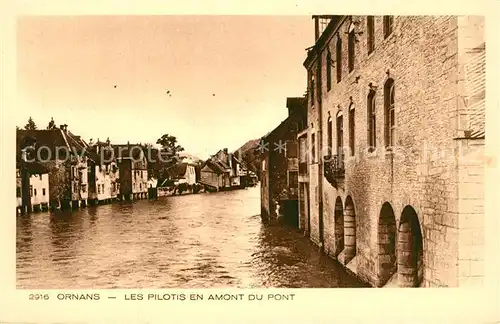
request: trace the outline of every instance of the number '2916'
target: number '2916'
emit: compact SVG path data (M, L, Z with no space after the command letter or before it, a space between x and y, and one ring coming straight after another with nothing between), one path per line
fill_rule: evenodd
M49 300L49 295L47 294L29 294L29 300Z

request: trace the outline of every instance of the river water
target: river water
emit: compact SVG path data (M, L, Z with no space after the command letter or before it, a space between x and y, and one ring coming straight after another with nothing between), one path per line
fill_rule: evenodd
M255 288L276 287L280 288L315 287L365 287L361 283L345 272L339 264L320 253L312 243L295 229L283 227L267 227L262 224L259 216L260 208L259 187L241 190L172 197L162 197L155 201L142 200L131 203L122 202L113 204L86 208L73 212L39 213L17 217L17 287L21 289L96 289L119 288L127 289L150 288Z

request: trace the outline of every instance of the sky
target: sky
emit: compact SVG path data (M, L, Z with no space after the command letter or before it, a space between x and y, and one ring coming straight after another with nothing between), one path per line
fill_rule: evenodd
M39 128L45 128L53 116L57 125L66 124L71 132L86 139L103 140L109 138L112 143L153 143L164 134L174 135L187 152L203 159L223 148L235 150L249 140L263 136L287 117L286 97L302 96L306 89L306 71L302 64L306 57L305 49L314 44L314 25L310 16L27 16L17 19L17 85L18 105L16 115L16 125L23 127L31 116Z

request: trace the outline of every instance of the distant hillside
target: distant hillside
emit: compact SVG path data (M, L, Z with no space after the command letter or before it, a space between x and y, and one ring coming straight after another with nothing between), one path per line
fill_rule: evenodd
M258 145L259 145L260 139L254 139L248 141L233 153L236 156L244 162L250 170L260 175L260 162L257 149Z

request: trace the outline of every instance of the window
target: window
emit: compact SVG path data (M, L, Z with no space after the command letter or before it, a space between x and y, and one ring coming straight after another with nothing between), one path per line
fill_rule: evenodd
M337 154L342 154L343 146L343 117L342 112L339 112L337 116Z
M37 194L37 190L35 188L34 190L34 196L38 195Z
M289 171L288 187L290 188L294 188L298 187L298 172L296 171Z
M331 64L332 60L330 51L328 50L326 61L326 68L327 86L327 90L330 91L332 86L331 69Z
M375 97L375 93L372 89L368 96L367 105L368 127L368 147L369 145L368 151L371 152L375 150L376 146L376 116Z
M339 34L336 45L336 69L337 79L337 83L341 81L342 73L342 46L340 36Z
M355 50L355 41L356 41L354 29L353 28L349 31L348 38L348 67L350 73L354 68Z
M101 185L100 184L96 185L98 186L98 194L101 194Z
M353 156L355 155L355 109L353 104L351 104L349 111L349 141L350 155Z
M294 141L287 141L286 148L286 154L288 158L294 158L298 157L297 147L297 143Z
M327 133L328 139L328 148L327 146L328 151L328 155L331 155L333 152L333 135L332 124L332 120L330 116L328 119Z
M140 183L139 186L140 190L142 190L142 183Z
M372 51L373 52L375 44L374 31L374 17L372 16L367 16L367 45L368 53L369 55Z
M16 187L17 191L16 189L16 197L21 197L21 187Z
M313 163L316 161L316 154L315 150L316 146L315 140L315 136L314 132L311 136L311 159Z
M311 100L311 106L314 106L315 102L315 81L314 74L311 73L310 76L310 81L309 88L310 88L309 92Z
M74 183L73 190L75 192L79 191L78 190L78 186L77 183Z
M82 184L81 189L82 187L82 192L85 193L86 191L86 184Z
M33 196L33 188L31 184L30 187L30 197Z
M385 147L391 147L394 145L395 127L395 116L394 101L395 103L394 94L394 79L388 79L385 84L384 89L384 99L385 121Z
M45 196L46 194L46 189L44 188L42 188L42 195Z
M392 33L393 29L393 16L384 16L383 18L383 22L384 38L386 38Z

